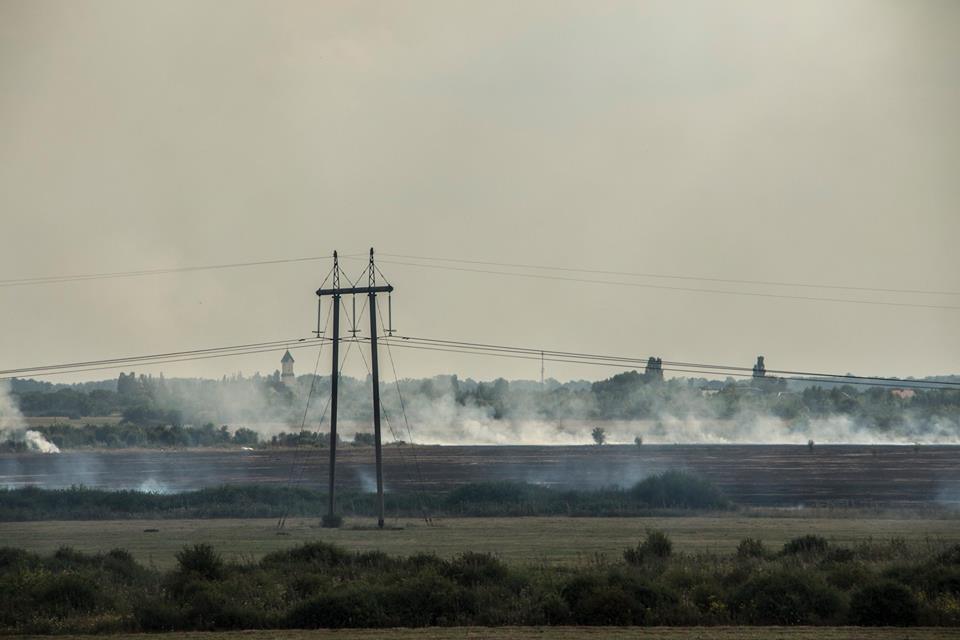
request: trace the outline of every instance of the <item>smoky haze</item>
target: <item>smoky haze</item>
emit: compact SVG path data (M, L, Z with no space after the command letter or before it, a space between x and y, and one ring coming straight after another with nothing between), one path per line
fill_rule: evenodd
M657 273L959 292L960 175L960 4L940 1L676 2L284 2L93 1L5 0L0 8L0 279L169 267L365 251ZM749 297L501 277L388 264L381 266L398 290L393 299L396 325L403 333L536 347L748 365L761 353L776 367L903 376L957 372L960 359L959 311ZM313 294L329 264L300 264L0 289L4 310L0 343L5 368L303 336L315 326ZM483 379L539 377L539 363L409 351L397 355L401 376L421 377L448 371ZM163 366L166 375L220 377L223 372L272 372L282 352ZM958 306L958 297L702 284L707 288ZM572 364L550 364L546 374L561 380L604 377L611 372ZM362 378L364 365L353 358L345 372ZM312 371L312 355L297 362L298 373ZM99 372L56 379L94 379Z

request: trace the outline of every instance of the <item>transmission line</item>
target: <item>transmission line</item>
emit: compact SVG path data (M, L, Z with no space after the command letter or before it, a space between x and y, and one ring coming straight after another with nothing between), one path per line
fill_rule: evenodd
M709 276L696 276L656 273L607 270L539 265L503 262L420 256L401 254L381 253L380 255L397 258L439 262L448 262L466 264L554 271L635 277L697 281L705 281L723 283L827 289L873 292L918 294L927 295L947 295L960 296L960 291L949 291L872 287L815 283L720 278Z
M919 303L840 298L758 292L722 290L696 287L689 287L588 278L581 278L553 275L452 266L448 265L429 264L392 260L387 259L380 262L396 265L430 269L543 280L617 286L639 288L688 292L791 300L857 304L880 306L933 309L956 311L960 310L960 306Z
M64 274L52 276L46 276L6 279L0 279L0 288L5 287L26 286L72 282L149 276L217 270L270 265L310 262L329 259L331 256L306 256L308 257L274 259L193 266L121 271L78 274Z

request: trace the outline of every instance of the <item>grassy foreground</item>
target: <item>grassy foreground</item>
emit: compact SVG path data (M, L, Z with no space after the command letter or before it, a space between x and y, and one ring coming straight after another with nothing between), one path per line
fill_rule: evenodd
M939 519L751 517L720 515L714 516L646 518L454 518L435 521L432 527L417 519L390 520L386 531L375 530L370 519L349 519L341 530L321 529L315 519L290 519L279 536L275 519L154 520L0 522L0 538L8 545L46 554L66 545L84 552L105 552L113 548L127 549L139 562L165 569L175 565L175 553L187 544L210 543L229 560L259 559L267 553L317 539L358 551L379 550L395 556L429 551L447 559L465 551L489 552L512 564L554 564L575 566L594 563L600 555L617 561L625 548L634 546L648 528L662 530L670 536L678 552L732 553L742 538L757 538L776 549L788 540L806 532L822 536L834 543L848 545L870 538L883 539L898 537L911 541L931 539L940 543L960 543L960 527L955 519Z
M162 636L165 640L269 640L277 638L296 640L385 640L389 639L452 640L558 639L562 640L584 638L619 640L631 638L642 638L646 640L761 640L948 640L956 637L956 630L948 628L908 628L814 627L589 627L501 627L497 628L453 627L449 628L352 630L319 630L303 631L295 630L167 633ZM159 637L155 634L118 634L109 636L110 640L148 640ZM57 637L64 640L101 639L105 636L70 635ZM48 638L51 636L26 636L26 638Z

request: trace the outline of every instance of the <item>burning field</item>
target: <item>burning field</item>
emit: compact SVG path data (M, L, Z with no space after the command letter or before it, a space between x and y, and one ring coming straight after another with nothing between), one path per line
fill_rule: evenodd
M387 492L408 489L445 490L473 482L508 481L543 484L561 488L595 488L632 485L648 475L679 468L706 477L738 504L757 506L907 506L960 503L960 449L954 446L818 445L814 447L777 445L512 446L406 446L385 447L384 472ZM56 488L77 485L113 489L137 489L154 492L175 492L225 484L280 484L289 482L318 489L326 485L328 452L324 449L274 450L71 451L53 455L27 454L0 454L0 487L34 486ZM338 456L338 488L373 490L373 452L371 448L345 447Z

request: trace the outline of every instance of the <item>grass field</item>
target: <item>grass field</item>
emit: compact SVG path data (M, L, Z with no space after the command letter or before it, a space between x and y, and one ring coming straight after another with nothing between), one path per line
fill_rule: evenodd
M542 639L570 640L584 638L620 640L631 638L641 638L645 640L858 640L942 640L957 638L956 629L944 628L918 628L902 629L880 628L838 627L665 627L648 628L628 627L621 628L599 627L518 627L496 628L454 627L450 628L300 631L296 630L164 633L161 637L167 640L265 640L277 638L288 638L292 640L380 640L393 639L440 640L467 639L471 640ZM120 634L108 636L113 640L148 640L159 636L142 634ZM65 640L78 640L82 638L103 638L104 636L71 636L56 636ZM37 638L51 636L27 636Z
M348 520L342 530L321 529L315 519L289 520L280 536L274 519L59 521L0 523L1 544L47 553L65 544L85 552L105 551L117 547L128 549L138 561L169 569L174 563L174 554L187 543L208 542L230 559L258 558L271 551L312 540L325 540L356 550L381 550L387 553L405 555L423 551L449 557L468 550L494 553L511 563L581 565L596 561L598 554L617 561L625 548L636 545L647 529L661 529L670 535L678 551L732 552L743 537L759 538L774 550L793 537L814 532L842 545L871 537L883 539L893 537L954 543L960 542L960 527L955 519L931 519L755 517L724 515L712 517L624 518L458 518L436 521L433 527L414 519L389 520L387 530L377 531L370 520Z

